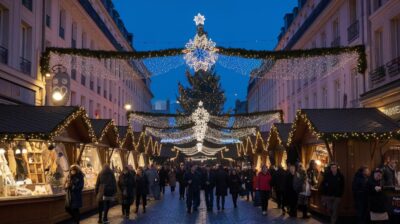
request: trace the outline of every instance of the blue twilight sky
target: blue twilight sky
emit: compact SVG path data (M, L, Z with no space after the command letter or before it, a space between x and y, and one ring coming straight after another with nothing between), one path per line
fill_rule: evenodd
M184 47L189 39L194 37L196 30L193 18L199 12L205 16L205 29L208 33L209 38L216 42L218 46L253 49L262 49L269 50L273 49L277 42L277 37L283 24L283 17L285 13L290 12L297 4L297 0L113 0L114 4L125 24L128 31L134 33L134 46L137 51ZM175 100L178 93L177 86L178 82L187 84L184 73L187 66L179 59L162 59L157 63L152 64L155 70L161 70L152 79L151 89L154 95L154 100L166 99ZM226 109L233 108L236 99L245 100L249 75L244 75L243 71L238 69L229 69L225 62L225 67L217 64L216 71L221 77L222 86L225 91L227 101L225 105ZM228 62L228 65L235 65L250 71L256 64L244 59L238 59ZM175 64L181 65L174 69ZM165 67L167 70L160 69Z

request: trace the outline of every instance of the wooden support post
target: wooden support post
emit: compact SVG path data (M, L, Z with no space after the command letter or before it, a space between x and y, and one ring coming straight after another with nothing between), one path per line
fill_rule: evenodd
M112 148L112 150L110 154L108 156L108 163L110 163L112 156L114 152L115 148Z
M81 144L80 147L80 151L77 159L76 164L80 165L83 153L85 149L86 144Z
M328 142L326 141L328 140L324 140L325 145L327 149L330 162L333 162L334 160L334 154L333 149L331 149Z

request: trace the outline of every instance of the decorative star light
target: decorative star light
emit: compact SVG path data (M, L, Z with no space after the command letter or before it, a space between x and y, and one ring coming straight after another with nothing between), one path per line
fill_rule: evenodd
M197 27L199 25L204 25L205 17L199 13L194 17L194 21Z
M208 39L206 34L199 34L199 33L195 35L194 40L190 39L188 43L185 46L185 51L184 49L185 54L184 58L187 64L196 71L202 70L207 71L211 66L215 64L218 57L216 53L217 49L216 48L216 43L209 39ZM196 25L203 25L205 19L203 15L198 14L195 18Z

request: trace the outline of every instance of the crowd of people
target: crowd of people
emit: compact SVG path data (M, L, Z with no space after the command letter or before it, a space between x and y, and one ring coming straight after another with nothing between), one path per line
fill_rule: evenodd
M338 164L333 162L321 169L313 159L306 170L302 163L288 164L287 170L281 166L262 166L260 172L254 169L239 166L234 167L187 164L182 163L176 168L172 166L160 166L150 165L145 168L140 167L135 171L132 166L126 166L117 178L109 165L105 164L98 177L95 189L98 205L99 223L108 223L108 211L118 197L122 210L123 218L129 219L132 203L136 205L135 213L139 213L140 204L142 208L142 212L146 214L146 205L149 195L158 201L165 192L168 184L173 195L178 182L179 184L179 200L186 201L187 214L190 214L197 211L200 204L200 195L203 190L207 211L214 211L214 197L217 211L225 211L225 198L230 194L234 209L238 206L237 200L240 196L248 201L252 201L255 206L261 206L262 215L268 215L269 201L273 194L276 202L283 215L296 218L299 210L303 219L309 218L309 200L313 193L319 192L322 196L321 202L329 213L330 223L337 223L338 211L345 188L345 179L340 170ZM388 222L396 217L390 217L385 205L386 201L383 191L384 186L396 186L396 161L392 160L388 164L376 169L371 173L368 167L361 167L354 177L352 187L358 223L381 222ZM82 193L84 177L78 165L72 165L65 186L66 192L66 210L71 216L75 223L79 223L79 209L82 205Z

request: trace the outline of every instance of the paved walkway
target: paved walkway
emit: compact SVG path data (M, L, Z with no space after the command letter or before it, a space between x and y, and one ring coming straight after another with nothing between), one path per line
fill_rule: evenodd
M260 223L303 223L308 224L321 223L321 222L311 218L311 219L304 220L300 218L296 219L289 218L288 216L282 216L280 210L276 209L276 203L270 203L270 208L268 211L268 216L262 216L261 209L253 206L252 203L239 199L238 204L238 208L234 209L233 206L230 195L226 198L226 203L225 210L218 212L215 207L213 212L207 212L203 195L201 197L201 203L198 211L187 215L184 201L179 201L179 192L170 193L168 187L166 190L166 195L159 201L152 201L148 204L147 213L143 214L140 208L138 216L134 215L134 208L132 208L131 220L124 222L121 215L121 206L116 206L110 210L109 219L112 224L127 223L169 224L193 224L197 223L202 224L208 223L213 224L232 224L241 223L245 224ZM94 215L80 222L84 224L90 224L97 223L97 215Z

